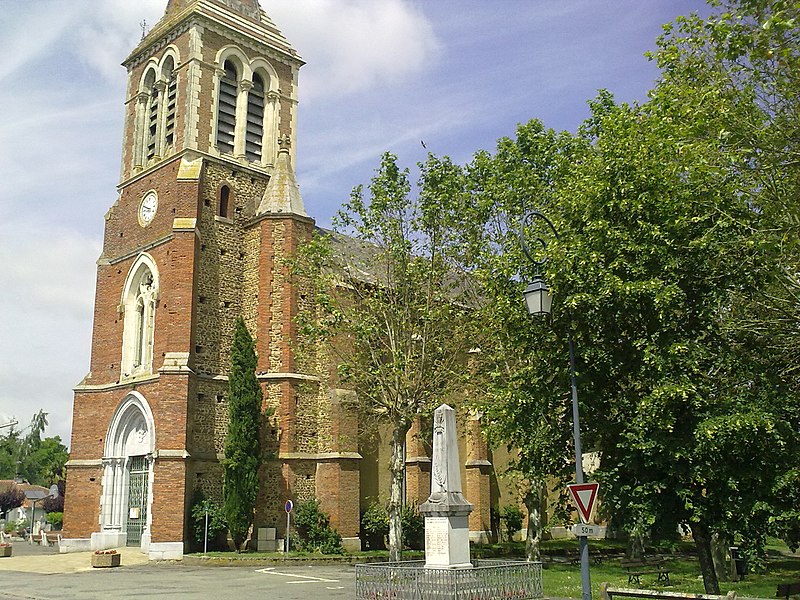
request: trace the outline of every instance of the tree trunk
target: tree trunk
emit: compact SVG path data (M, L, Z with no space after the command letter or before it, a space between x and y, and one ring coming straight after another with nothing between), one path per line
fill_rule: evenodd
M711 535L711 550L714 567L718 581L723 582L727 582L731 580L727 557L727 552L730 545L730 541L727 537L717 533Z
M633 527L629 533L627 554L627 558L634 560L642 559L645 552L645 527L641 522L637 522Z
M404 452L406 435L409 427L403 423L395 425L392 433L390 467L391 479L389 505L388 509L389 517L389 561L399 561L402 557L402 532L401 515L403 504L403 487L405 475Z
M708 594L720 595L720 591L719 584L714 567L711 546L711 535L708 528L704 523L696 522L690 523L693 537L696 545L701 572L703 579L705 591Z
M533 481L524 497L524 503L528 513L528 519L526 539L526 557L528 561L540 561L540 546L542 527L543 523L542 516L542 486L539 482Z

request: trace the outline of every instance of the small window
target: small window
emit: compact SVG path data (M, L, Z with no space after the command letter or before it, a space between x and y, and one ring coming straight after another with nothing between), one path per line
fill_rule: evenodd
M219 216L226 218L228 217L230 194L230 188L227 186L223 186L220 191L219 212Z

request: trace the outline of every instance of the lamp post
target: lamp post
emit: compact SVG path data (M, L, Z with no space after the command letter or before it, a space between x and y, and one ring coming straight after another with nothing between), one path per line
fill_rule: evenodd
M536 269L533 282L527 286L523 294L529 315L537 316L550 315L552 299L549 289L540 272L547 259L546 256L539 261L534 257L526 241L525 234L526 225L532 224L533 220L540 220L544 222L557 240L560 238L553 224L545 215L538 211L531 211L523 217L520 227L520 240L523 251L527 258L532 262ZM571 318L568 312L568 338L573 424L574 445L575 453L575 475L577 484L584 484L584 479L582 465L582 453L580 435L579 410L575 369L575 346L573 336ZM589 566L588 537L579 535L582 590L582 600L591 600L591 586ZM544 251L547 247L547 241L539 235L535 240Z

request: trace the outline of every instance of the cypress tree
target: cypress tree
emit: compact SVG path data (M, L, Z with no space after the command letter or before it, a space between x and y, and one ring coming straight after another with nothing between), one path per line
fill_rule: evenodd
M257 361L254 342L243 320L238 317L231 352L231 367L229 377L229 425L225 442L224 477L223 495L224 499L224 512L229 531L238 551L240 551L253 521L258 485L258 472L261 460L260 433L262 394L255 372Z

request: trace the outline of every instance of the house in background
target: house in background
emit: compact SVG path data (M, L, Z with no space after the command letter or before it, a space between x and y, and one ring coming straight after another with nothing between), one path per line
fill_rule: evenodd
M35 509L33 517L33 534L37 534L47 523L46 512L42 506L42 500L50 495L50 490L42 486L25 483L19 483L14 480L0 480L0 494L17 489L25 493L25 499L22 505L9 511L5 516L5 520L0 522L8 532L18 521L24 521L27 530L31 529L31 511Z

